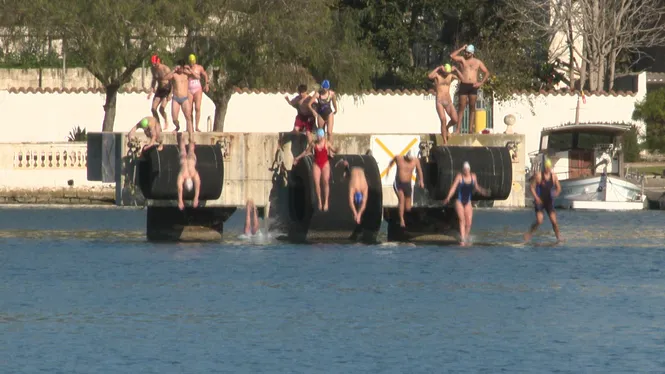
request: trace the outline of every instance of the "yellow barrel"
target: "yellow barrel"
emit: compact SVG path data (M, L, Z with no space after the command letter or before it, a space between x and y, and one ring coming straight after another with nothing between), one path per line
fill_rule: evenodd
M486 129L487 123L487 114L486 110L482 109L478 109L476 110L475 121L475 132L477 133L481 133L482 131Z

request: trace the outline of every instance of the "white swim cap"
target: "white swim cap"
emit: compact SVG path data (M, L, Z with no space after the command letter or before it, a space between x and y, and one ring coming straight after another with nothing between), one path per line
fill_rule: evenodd
M409 150L404 156L404 158L411 159L413 157L412 154L411 150Z
M475 49L474 45L470 44L472 45L468 45L465 50L467 52L473 54L475 53Z
M470 170L470 165L466 160L463 164L463 170Z
M193 182L191 178L187 178L185 181L185 187L187 191L191 191L193 188Z

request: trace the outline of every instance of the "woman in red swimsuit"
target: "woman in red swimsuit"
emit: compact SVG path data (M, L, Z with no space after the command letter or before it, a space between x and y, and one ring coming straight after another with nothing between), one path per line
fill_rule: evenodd
M313 154L314 158L314 162L312 168L312 173L314 181L315 189L318 201L318 207L320 211L328 211L329 193L330 170L329 157L331 157L334 151L332 147L327 141L325 132L321 127L317 131L317 141L311 142L305 151L294 159L294 166L302 158L309 154ZM323 191L323 200L322 198Z

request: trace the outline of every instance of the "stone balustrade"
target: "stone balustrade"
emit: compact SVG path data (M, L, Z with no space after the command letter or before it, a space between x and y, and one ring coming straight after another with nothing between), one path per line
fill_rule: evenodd
M78 169L85 170L87 166L87 143L28 143L12 144L13 151L12 168L21 170L32 169ZM0 145L1 147L7 145Z

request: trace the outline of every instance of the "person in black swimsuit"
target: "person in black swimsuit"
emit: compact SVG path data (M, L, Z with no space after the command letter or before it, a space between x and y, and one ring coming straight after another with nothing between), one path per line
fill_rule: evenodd
M530 189L534 197L536 220L531 226L530 231L525 234L524 238L526 243L530 240L533 234L543 222L544 216L544 212L547 212L555 234L558 243L561 241L559 228L557 220L556 212L554 208L554 200L561 192L561 187L557 176L552 171L552 160L546 159L544 165L544 169L541 173L537 173L532 180Z
M161 114L164 119L164 131L168 128L168 119L165 107L170 99L172 87L170 81L164 78L171 72L169 67L162 63L160 58L156 55L153 55L151 59L153 79L152 81L150 93L148 95L148 99L150 99L152 94L154 93L151 109L153 115L159 122L159 114Z
M308 105L310 111L317 119L318 128L322 128L327 131L328 140L332 141L332 137L334 124L334 118L338 108L336 95L334 91L330 89L330 83L328 80L324 80L321 84L321 89L311 97L309 98Z
M470 172L470 164L464 161L462 173L458 173L450 189L447 198L443 201L443 205L447 205L454 193L457 192L457 198L455 204L455 209L459 220L460 236L460 244L467 242L469 237L472 223L473 209L471 202L474 191L486 196L490 193L478 184L476 174Z

